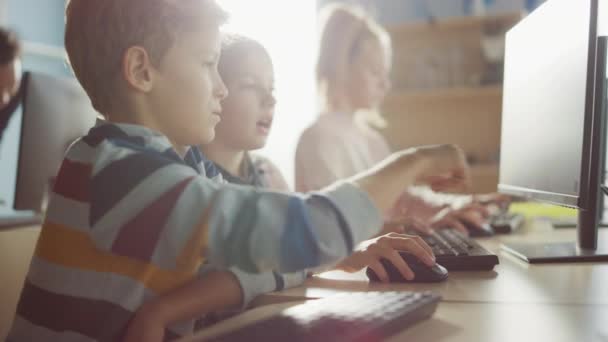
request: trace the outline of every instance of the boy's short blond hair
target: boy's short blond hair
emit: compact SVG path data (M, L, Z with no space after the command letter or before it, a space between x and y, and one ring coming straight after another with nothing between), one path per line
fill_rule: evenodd
M153 64L158 66L166 53L171 47L179 34L202 23L218 27L227 19L227 14L212 0L69 0L66 9L66 20L65 43L69 61L77 78L89 96L95 109L104 115L122 108L116 108L122 99L120 80L123 56L127 49L133 46L141 46L146 50Z

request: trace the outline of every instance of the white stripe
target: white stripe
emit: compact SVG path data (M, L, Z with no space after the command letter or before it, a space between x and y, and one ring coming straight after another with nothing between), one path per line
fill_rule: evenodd
M88 203L83 202L70 199L56 193L50 193L49 205L46 216L46 219L53 223L60 224L76 230L84 231L88 232L90 230L89 221L89 212L90 208Z
M286 289L301 285L306 279L306 273L304 270L303 272L299 272L286 274L280 274L283 278L284 282L284 289Z
M106 167L111 164L115 162L119 161L138 152L130 149L119 147L108 141L104 140L96 147L94 152L95 156L93 160L93 168L91 177L96 175Z
M189 184L180 197L175 206L170 214L158 240L157 246L152 257L151 262L162 268L167 268L171 269L176 267L175 262L200 222L206 206L210 204L214 193L213 188L219 186L208 179L201 176L197 176L198 178Z
M92 227L91 234L98 246L109 250L124 224L125 224L154 201L161 195L178 183L189 177L199 175L189 167L178 164L170 164L154 172L146 178L117 203Z
M237 230L237 235L248 235L249 240L248 249L238 253L250 253L246 256L252 260L260 271L278 269L280 260L279 254L280 246L280 241L284 233L289 195L259 190L250 187L228 184L222 186L216 193L213 200L211 213L208 224L210 228L209 234L210 262L220 265L225 265L227 254L231 249L223 247L234 242L228 240L233 231ZM241 222L237 219L242 215L239 211L247 212L256 211L257 215L255 222ZM251 199L252 193L259 193L255 203ZM237 227L237 220L242 225ZM229 265L233 266L243 266L241 265Z
M77 162L86 164L90 164L94 157L96 152L96 148L90 146L85 142L81 139L79 139L70 146L66 155L67 159L73 162Z
M7 338L7 342L53 341L54 342L94 342L95 340L76 332L66 331L58 332L39 326L35 325L16 314L12 328Z
M62 295L87 299L110 302L131 312L135 312L145 300L156 296L152 291L148 289L141 283L131 278L112 273L104 273L80 269L73 269L49 262L38 257L34 256L32 260L28 277L28 281L32 284L47 291Z
M131 312L135 312L145 302L157 296L154 292L148 289L141 283L128 277L110 273L103 273L79 269L75 270L55 264L34 256L31 263L28 281L35 286L56 294L109 302L121 307ZM192 334L194 327L194 319L170 325L168 329L181 336ZM47 341L56 341L53 339L40 339Z

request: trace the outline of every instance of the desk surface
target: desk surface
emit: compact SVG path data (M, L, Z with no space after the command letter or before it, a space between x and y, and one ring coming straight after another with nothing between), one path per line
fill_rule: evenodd
M261 296L257 302L262 304L320 298L344 292L393 290L414 291L431 290L441 294L443 300L434 316L392 337L390 341L586 341L608 341L608 263L537 264L530 265L500 250L501 242L562 242L575 240L576 230L572 229L553 230L548 223L536 221L527 224L521 231L514 234L478 240L483 246L499 255L500 263L492 272L451 272L448 281L438 284L370 284L363 273L328 272L310 279L302 286ZM291 306L294 302L267 305L246 312L199 333L184 341L192 341L243 326ZM608 229L601 229L599 238L608 246Z
M386 340L391 342L404 341L426 341L459 342L490 341L495 342L532 341L571 342L575 341L596 342L608 342L608 327L605 321L608 316L608 306L555 305L543 304L455 303L442 302L435 313L430 319L421 322ZM304 303L300 302L273 304L253 309L179 341L181 342L191 342L204 340L256 322L295 305Z
M478 240L484 247L498 255L500 262L492 272L450 272L448 281L434 284L391 284L369 283L363 271L351 274L339 271L326 272L310 279L302 286L266 295L261 300L269 302L292 299L320 298L346 291L390 291L394 290L413 291L430 290L441 294L445 301L467 302L471 301L482 302L532 303L555 304L599 304L608 305L608 263L529 264L500 249L500 244L507 241L532 242L558 242L575 241L576 229L561 229L553 230L549 224L541 221L528 225L520 232L510 235L504 235ZM608 229L600 229L600 237L608 247Z

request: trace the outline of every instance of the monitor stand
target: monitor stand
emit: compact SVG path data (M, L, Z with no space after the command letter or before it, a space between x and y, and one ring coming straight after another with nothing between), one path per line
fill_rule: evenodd
M608 249L605 244L600 244L597 249L593 250L587 249L581 249L576 242L568 242L564 243L509 243L501 245L502 249L531 264L540 263L557 263L580 262L589 262L608 261Z

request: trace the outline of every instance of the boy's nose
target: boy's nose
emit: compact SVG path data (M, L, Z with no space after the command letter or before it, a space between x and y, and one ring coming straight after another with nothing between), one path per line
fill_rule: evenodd
M220 101L224 99L228 96L228 90L224 83L220 80L216 87L215 91L215 95Z

